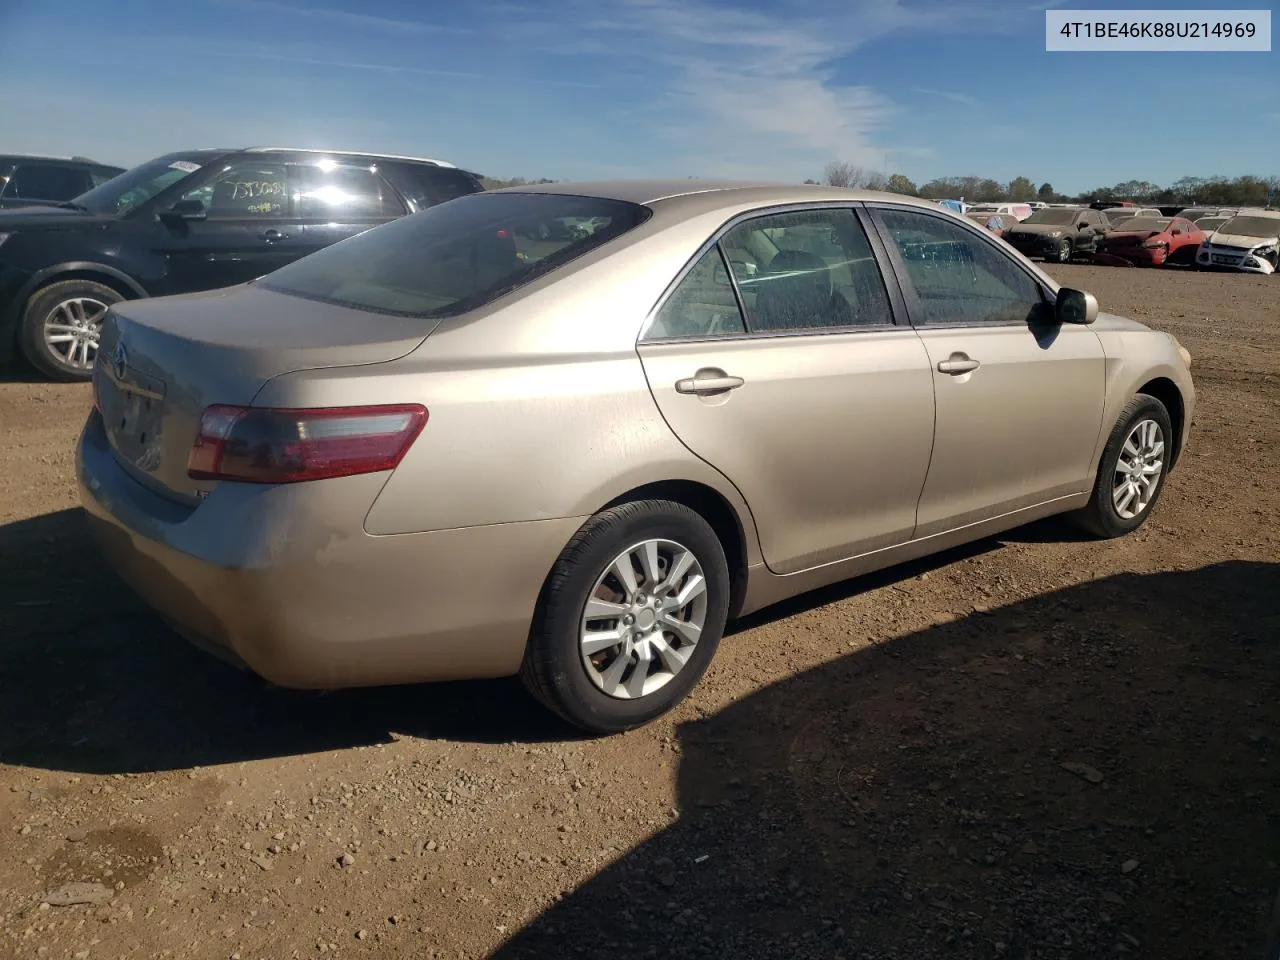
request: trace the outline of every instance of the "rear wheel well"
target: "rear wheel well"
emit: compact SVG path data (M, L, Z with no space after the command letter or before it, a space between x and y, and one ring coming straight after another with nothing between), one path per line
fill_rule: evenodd
M1175 383L1167 378L1161 377L1148 382L1138 389L1138 393L1154 397L1162 403L1168 411L1173 432L1172 442L1173 450L1170 460L1170 467L1176 465L1181 452L1181 442L1185 413L1182 395Z
M745 596L746 580L746 556L745 533L737 513L725 498L713 488L694 481L676 480L653 483L633 489L604 505L602 511L628 502L650 499L661 499L680 503L696 512L711 525L724 550L730 577L729 617L736 617Z

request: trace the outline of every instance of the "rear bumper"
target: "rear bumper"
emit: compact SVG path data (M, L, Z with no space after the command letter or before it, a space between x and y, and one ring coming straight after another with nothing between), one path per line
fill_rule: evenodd
M174 504L140 485L122 470L108 446L99 416L90 415L76 452L79 491L97 540L111 567L166 621L195 644L243 664L275 684L301 688L334 688L511 675L519 669L539 591L554 561L582 522L581 518L490 525L393 536L370 536L363 531L363 518L385 480L385 474L276 487L223 483L196 509Z

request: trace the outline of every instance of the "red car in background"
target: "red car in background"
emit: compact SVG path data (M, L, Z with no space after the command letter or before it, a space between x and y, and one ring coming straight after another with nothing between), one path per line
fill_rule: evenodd
M1191 264L1204 237L1203 231L1189 220L1179 217L1135 217L1125 221L1120 228L1106 232L1101 251L1095 256L1095 262L1121 266L1158 266L1171 263Z
M998 236L1003 236L1006 230L1017 225L1020 221L1016 215L1003 213L979 212L966 214L967 218L991 231Z

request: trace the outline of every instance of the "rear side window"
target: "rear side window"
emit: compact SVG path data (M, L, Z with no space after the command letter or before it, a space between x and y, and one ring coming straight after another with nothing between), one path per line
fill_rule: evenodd
M708 249L668 298L655 316L646 334L646 339L657 340L692 337L701 338L745 333L746 329L727 266L718 244Z
M409 169L409 174L421 188L422 193L428 204L433 206L460 197L483 191L483 186L477 177L465 171L447 168L435 168L416 166Z
M292 168L296 179L297 201L296 216L306 219L347 220L392 218L404 214L405 209L388 184L370 167L328 164L324 165L298 165Z
M19 163L9 179L5 192L6 197L16 199L63 201L80 195L90 188L89 178L83 170L67 166L24 163Z
M283 267L258 282L269 289L353 307L409 316L440 317L461 314L514 290L625 233L648 218L649 210L639 205L607 199L536 193L478 193L377 227Z

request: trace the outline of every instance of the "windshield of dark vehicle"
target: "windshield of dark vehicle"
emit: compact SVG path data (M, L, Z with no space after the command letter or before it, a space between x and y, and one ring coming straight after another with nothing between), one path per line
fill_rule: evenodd
M1026 224L1066 225L1073 224L1080 211L1073 209L1053 209L1038 211L1022 222Z
M194 154L171 154L137 166L109 180L105 183L75 198L73 202L95 213L118 216L124 215L170 186L192 175L209 159L208 155Z
M1280 217L1238 216L1227 221L1217 228L1218 232L1223 234L1262 238L1274 237L1280 233Z
M1194 224L1206 233L1216 230L1230 218L1222 217L1204 217L1196 220Z
M1172 222L1171 218L1130 217L1123 221L1122 229L1126 231L1144 232L1148 231L1155 232L1163 232Z
M357 308L409 316L436 317L458 315L512 291L627 232L649 217L648 209L632 203L598 198L536 193L478 193L455 199L358 235L285 266L258 281L265 288Z

